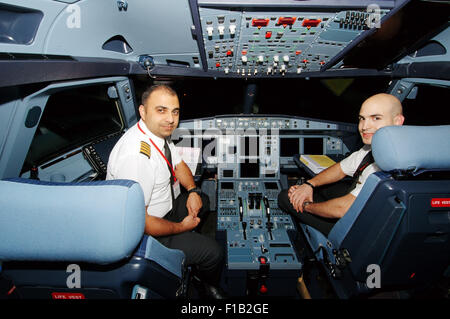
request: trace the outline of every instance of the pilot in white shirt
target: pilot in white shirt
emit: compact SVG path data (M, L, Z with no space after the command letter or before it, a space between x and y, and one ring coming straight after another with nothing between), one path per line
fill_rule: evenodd
M139 183L144 193L146 214L145 223L145 234L152 236L168 248L179 249L185 253L187 265L191 265L194 272L193 278L200 278L197 282L205 297L218 298L224 298L219 286L224 256L223 250L213 238L201 234L196 231L201 220L205 219L209 206L209 199L196 185L190 169L180 157L173 143L168 141L172 133L178 125L180 105L176 92L170 87L163 85L154 85L146 90L142 96L142 104L138 107L141 119L122 136L113 148L108 163L106 179L126 179L133 180ZM180 194L180 185L187 191ZM166 140L170 152L165 149Z
M349 156L344 159L340 162L340 166L343 172L348 176L353 176L366 155L371 151L371 145L364 145L360 150L356 151ZM376 163L372 162L363 169L354 188L349 192L355 197L357 197L366 181L369 176L373 173L380 171L380 169Z
M164 153L164 139L155 135L148 130L145 124L141 119L138 123L127 131L116 144L109 157L107 173L106 179L130 179L139 183L143 191L148 214L163 218L172 208L172 203L170 187L170 172L166 161L160 152ZM172 156L172 165L175 167L182 161L172 141L168 143Z
M340 162L333 165L307 181L301 185L295 185L286 190L281 191L278 197L278 203L281 209L289 213L301 222L317 229L327 236L334 225L348 210L356 199L369 175L379 170L379 168L370 156L365 157L371 150L372 137L379 128L391 125L403 125L404 119L401 102L393 95L381 93L372 96L364 101L360 108L358 129L364 146ZM353 176L354 181L351 187L342 180L347 176ZM321 197L317 202L314 197ZM359 174L354 175L355 171Z

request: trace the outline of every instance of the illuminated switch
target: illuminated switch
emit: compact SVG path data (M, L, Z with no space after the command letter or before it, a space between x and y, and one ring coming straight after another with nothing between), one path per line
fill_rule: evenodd
M261 19L256 18L252 20L252 25L253 27L257 27L259 30L261 27L265 27L268 26L269 22L269 18Z
M225 74L228 74L229 73L229 69L227 66L224 70Z
M254 71L254 75L257 75L258 71L256 68Z
M279 57L280 56L276 55L273 57L273 61L275 62L279 62Z
M228 50L226 53L227 56L229 57L233 56L233 51L232 50Z
M264 57L265 56L261 55L259 56L258 57L258 62L262 63L264 61Z
M259 289L262 294L268 293L267 292L268 290L266 286L265 285L261 285L260 289Z
M265 37L266 39L270 39L272 35L272 31L267 31L265 35Z
M286 65L282 65L280 71L281 74L282 72L283 76L286 72Z
M302 26L307 28L308 30L312 27L316 27L320 24L322 20L320 19L304 19L302 23Z
M243 63L247 63L248 59L246 55L243 55L241 58L241 59Z
M303 52L301 50L297 50L295 53L297 55L299 55Z
M222 25L221 25L217 27L219 28L218 29L219 35L223 36L224 34L224 28L226 28Z
M246 50L242 50L241 54L242 52L242 55L246 55L247 53L247 51Z
M261 264L266 264L268 262L266 257L264 256L259 256L258 259Z
M268 76L271 72L272 74L272 67L268 67L267 70L267 74Z
M288 55L284 55L283 57L283 61L285 62L289 62L289 56Z
M283 25L283 27L286 27L288 25L293 25L296 20L296 17L280 17L278 20L277 25Z
M207 27L207 33L209 37L212 37L213 33L213 28L214 27L211 26Z
M234 35L236 30L236 25L232 24L229 26L229 31L231 35Z
M297 74L300 74L302 72L302 68L300 67L298 67L297 70Z
M221 66L220 62L217 62L216 65L217 69L218 68Z

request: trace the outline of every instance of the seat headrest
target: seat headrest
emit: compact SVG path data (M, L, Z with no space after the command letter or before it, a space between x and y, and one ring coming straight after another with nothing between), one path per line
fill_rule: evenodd
M381 128L374 134L372 141L372 151L376 164L384 171L401 171L406 170L416 174L426 171L445 170L450 170L450 125L434 126L406 126L389 126Z
M143 235L145 224L145 206L143 193L139 183L126 180L119 180L83 183L53 183L23 179L0 180L0 261L68 261L104 264L115 262L132 255Z

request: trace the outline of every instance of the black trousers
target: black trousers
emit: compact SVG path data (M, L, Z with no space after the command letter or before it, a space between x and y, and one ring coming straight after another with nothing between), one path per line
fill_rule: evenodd
M289 200L288 193L288 189L281 191L278 196L278 204L281 209L294 217L297 221L314 227L326 236L327 236L335 224L340 219L334 218L327 218L319 216L306 212L297 212L293 207ZM321 202L325 201L348 194L351 182L341 181L336 183L315 188L313 195L314 202Z
M185 253L187 265L193 266L201 279L214 286L219 286L220 278L223 265L224 255L223 250L215 240L210 237L201 234L197 232L201 225L199 224L194 231L190 231L178 234L158 237L156 239L165 246L169 248L182 250ZM173 222L180 222L189 214L186 205L188 194L182 192L175 201L174 206L170 212L163 218ZM203 204L202 208L198 215L201 219L201 224L206 218L209 206L209 199L207 195L203 194L201 196Z

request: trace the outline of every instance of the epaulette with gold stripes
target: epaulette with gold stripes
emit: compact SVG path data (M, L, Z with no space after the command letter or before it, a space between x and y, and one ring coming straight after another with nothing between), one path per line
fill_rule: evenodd
M140 153L141 153L145 155L150 159L151 154L150 145L143 141L141 141L140 148Z

